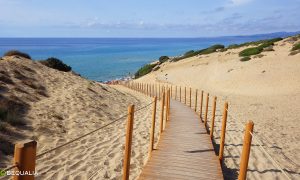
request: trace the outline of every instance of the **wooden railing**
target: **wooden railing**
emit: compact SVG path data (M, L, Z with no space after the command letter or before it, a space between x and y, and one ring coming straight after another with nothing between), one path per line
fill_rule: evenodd
M204 95L204 91L202 89L201 92L200 99L198 103L198 89L193 90L192 88L185 87L179 86L175 86L168 84L150 84L130 81L122 83L127 87L146 94L150 96L155 96L160 97L164 100L165 93L161 93L167 90L169 94L168 97L172 98L179 101L192 108L192 92L195 91L195 105L194 109L196 113L199 102L199 117L204 124L213 142L214 133L216 108L217 104L217 97L215 96L213 97L212 116L210 128L211 126L210 132L208 129L208 124L207 126L208 118L210 96L209 93L206 93L205 107L205 111L203 112ZM254 135L253 134L254 123L252 121L248 121L245 126L244 136L243 141L243 146L240 161L239 169L239 173L238 180L245 180L247 176L247 171L250 154L251 146L252 139ZM219 159L222 164L224 160L224 147L226 143L225 139L226 133L226 126L227 122L228 110L229 106L227 101L225 101L223 110L221 130L220 144L219 153ZM287 179L290 179L289 175L283 170L280 166L260 144L260 146L264 152L272 162L283 174ZM187 95L187 89L189 89L189 98ZM182 89L184 89L184 93L182 96ZM187 103L187 98L190 100ZM179 94L177 93L179 88ZM202 116L204 112L204 118ZM175 92L173 96L173 91Z
M154 149L154 139L156 119L157 109L157 102L159 99L161 103L160 122L160 134L163 133L166 123L170 118L170 108L171 98L178 100L192 108L192 93L193 89L189 87L189 104L187 104L187 87L184 87L184 100L182 97L182 87L175 86L175 90L173 86L162 84L148 84L129 81L123 82L121 84L131 89L145 94L153 98L153 101L149 104L135 111L133 105L128 106L128 113L121 117L101 127L68 142L40 154L36 155L37 141L28 141L19 143L15 145L14 160L14 165L4 170L8 170L34 172L36 159L37 159L44 155L54 151L89 135L118 121L127 116L127 123L125 147L123 169L123 180L129 180L130 168L131 150L134 118L134 113L153 104L152 121L150 129L149 157ZM238 179L243 180L247 178L247 170L253 133L254 122L249 121L245 127L243 148L240 163L239 175ZM202 89L199 102L198 101L198 91L196 88L195 93L195 112L197 112L198 102L199 104L199 117L208 131L207 121L208 122L209 93L206 93L206 100L205 104L204 121L202 116L203 114L204 92ZM228 113L228 102L225 102L224 105L222 119L221 136L219 154L219 159L222 164L224 158L224 151L227 119ZM213 106L210 136L213 141L214 133L213 129L215 126L214 122L215 118L217 97L213 97ZM34 179L34 175L27 175L23 176L13 176L13 180L30 180ZM288 177L289 177L283 170L281 171ZM178 87L179 89L179 98L178 95Z

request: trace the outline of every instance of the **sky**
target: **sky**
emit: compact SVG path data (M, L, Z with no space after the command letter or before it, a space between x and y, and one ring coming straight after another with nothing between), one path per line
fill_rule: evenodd
M300 30L300 0L52 0L48 1L36 0L0 0L0 37L207 37L256 34L285 31L291 32Z

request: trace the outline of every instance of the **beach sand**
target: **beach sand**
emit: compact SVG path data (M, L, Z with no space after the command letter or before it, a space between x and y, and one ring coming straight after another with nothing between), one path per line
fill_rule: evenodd
M158 83L164 83L168 85L179 86L202 90L210 93L209 115L208 124L210 124L212 100L212 96L218 96L217 109L215 141L219 144L220 129L223 110L225 100L229 102L229 112L226 135L225 158L225 172L229 178L236 178L239 167L243 138L243 129L247 120L252 120L254 123L255 138L253 139L248 170L248 179L287 179L283 174L272 162L259 146L260 143L288 174L293 179L300 179L300 140L299 136L300 130L298 126L300 115L300 108L299 104L300 98L300 53L293 56L289 55L291 48L297 42L290 39L285 39L275 44L274 51L266 52L262 52L263 57L256 57L247 62L241 62L238 53L245 48L233 49L224 52L220 52L188 58L177 62L166 62L161 65L160 69L145 76L137 80L137 82ZM262 139L261 143L257 138ZM206 99L206 93L203 98Z
M37 152L38 155L48 150L56 147L104 125L125 115L125 116L115 123L88 136L64 147L58 149L39 158L36 163L37 179L120 179L122 174L122 167L124 151L127 109L129 104L134 104L136 110L152 102L152 98L147 97L142 94L121 86L110 86L87 80L70 72L68 73L62 72L52 69L33 61L15 57L5 59L0 61L0 66L1 74L13 82L9 84L1 83L1 88L5 90L1 95L1 102L5 102L13 99L26 105L22 106L24 112L21 119L28 125L20 127L5 124L6 130L1 132L1 141L5 140L12 144L25 139L30 139L38 141ZM135 113L130 179L135 179L140 173L143 166L146 162L148 157L149 139L149 132L151 123L152 105ZM1 169L12 165L12 155L5 155L1 152ZM159 122L155 125L159 126Z

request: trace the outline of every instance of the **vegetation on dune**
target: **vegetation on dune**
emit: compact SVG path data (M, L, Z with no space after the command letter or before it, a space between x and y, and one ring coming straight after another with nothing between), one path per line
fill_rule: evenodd
M136 79L145 75L151 72L156 65L157 64L147 64L142 67L135 73L135 77Z
M5 52L3 56L16 56L23 57L29 59L31 59L30 55L27 54L19 51L17 50L9 50L11 51L7 51L6 54Z
M283 40L283 38L275 38L271 39L263 40L248 42L240 44L234 44L230 45L225 49L232 49L248 46L258 46L264 44L264 46Z
M268 51L272 51L273 49L268 47L270 47L273 46L275 42L282 40L282 38L273 38L275 39L263 40L262 40L254 42L245 43L243 44L252 45L257 45L257 47L253 47L244 49L244 50L239 53L239 56L244 57L248 56L255 55L259 54L265 50ZM240 45L237 46L241 47ZM236 48L236 45L235 46Z
M262 49L258 47L254 47L252 48L248 48L244 50L239 53L239 56L246 57L248 56L260 54L262 51Z
M300 53L300 43L296 43L291 50L290 56L291 55L295 55L299 53Z
M191 51L187 51L184 55L184 56L188 56L193 54L194 53L196 52L193 50L189 50Z
M170 59L168 56L161 56L159 59L160 64L164 63L165 62Z
M197 55L208 54L215 52L220 49L224 49L224 45L221 45L217 44L207 48L196 51L192 50L188 51L181 56L180 57L170 58L167 56L161 56L159 59L159 64L161 64L165 62L170 59L173 61L179 61L179 60L195 56ZM135 74L135 78L138 78L143 76L151 72L159 69L159 65L158 67L157 64L146 64L146 65L140 68Z
M192 57L197 55L201 55L208 54L215 52L220 49L220 50L224 49L224 45L217 44L212 46L211 46L207 48L196 51L192 50L188 51L182 56L173 58L172 61L177 61L187 58Z
M298 43L294 45L292 49L292 51L300 50L300 43Z
M72 69L72 68L64 63L60 60L56 58L52 57L50 58L49 58L46 60L39 61L42 63L42 64L50 68L52 68L60 71L67 72L71 71Z

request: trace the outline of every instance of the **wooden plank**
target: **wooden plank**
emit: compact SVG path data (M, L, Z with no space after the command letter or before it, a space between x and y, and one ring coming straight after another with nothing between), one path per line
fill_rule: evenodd
M215 153L209 136L203 124L196 113L191 109L179 102L171 100L170 115L171 120L167 122L165 132L161 135L160 142L153 152L150 159L144 168L140 177L140 179L223 179L223 176L219 160Z

